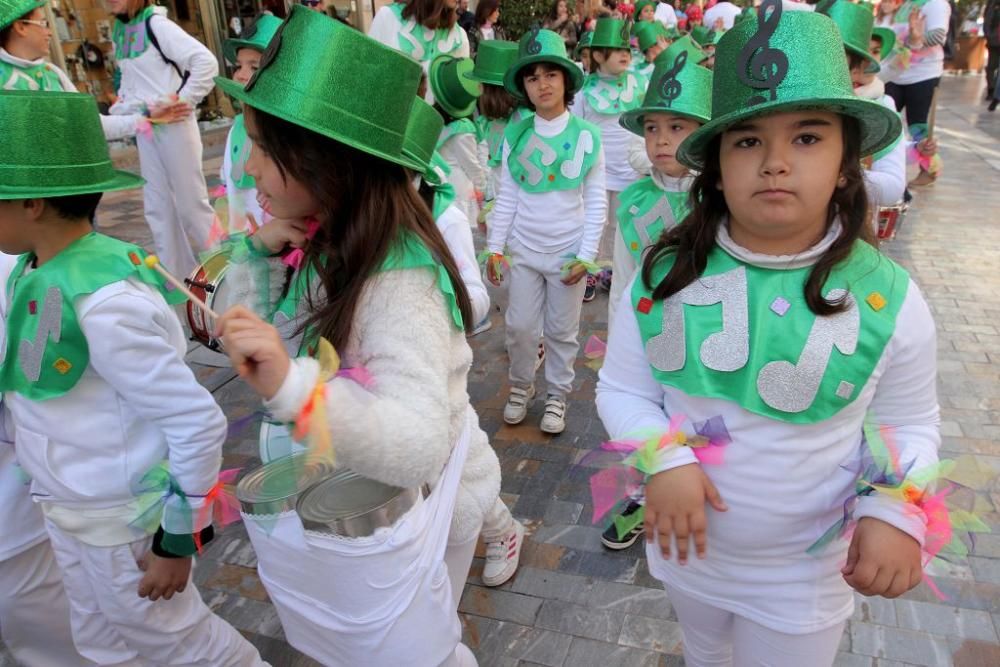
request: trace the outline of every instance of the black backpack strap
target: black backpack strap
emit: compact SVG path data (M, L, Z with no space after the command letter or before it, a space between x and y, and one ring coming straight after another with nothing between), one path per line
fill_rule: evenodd
M181 83L176 92L179 93L186 83L190 75L190 71L182 71L176 62L167 57L162 50L152 29L151 20L155 14L150 14L145 20L146 33L152 45L156 50L164 62L173 68L181 79Z

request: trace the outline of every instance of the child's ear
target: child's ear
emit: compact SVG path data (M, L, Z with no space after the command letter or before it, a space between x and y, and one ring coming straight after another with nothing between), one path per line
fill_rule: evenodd
M42 215L46 207L45 200L42 198L37 198L33 199L27 199L22 202L26 219L31 222L37 221Z
M842 188L846 187L847 183L847 178L842 174L838 177L837 183L837 187L842 189Z

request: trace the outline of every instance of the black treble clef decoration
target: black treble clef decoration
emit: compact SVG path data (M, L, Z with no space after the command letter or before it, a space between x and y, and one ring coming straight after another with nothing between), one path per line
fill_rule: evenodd
M667 107L671 107L673 101L681 95L682 91L682 86L681 82L677 80L677 76L686 64L688 53L686 50L682 50L676 57L671 67L662 75L657 84L661 96Z
M632 27L632 23L630 20L626 20L623 24L620 32L620 36L622 40L626 45L629 43L631 34Z
M777 29L782 12L782 0L764 0L758 9L757 17L758 27L757 31L750 39L740 52L738 63L738 75L744 84L756 90L769 90L771 102L777 100L777 89L788 73L788 59L782 50L770 47L769 40ZM762 95L755 95L748 100L747 105L752 106L765 102L766 98Z
M542 50L542 45L538 40L540 29L536 24L530 31L528 40L526 43L525 50L527 54L532 56L540 54Z
M257 69L244 87L245 92L251 91L255 86L260 74L269 66L276 56L281 46L282 34L289 20L285 19L272 37L262 55Z

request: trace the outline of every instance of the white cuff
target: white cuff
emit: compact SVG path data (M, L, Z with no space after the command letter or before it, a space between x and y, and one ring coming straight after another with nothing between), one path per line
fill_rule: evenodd
M854 512L854 518L858 520L868 517L880 520L906 533L912 537L923 547L925 539L926 527L926 518L924 512L914 505L883 496L876 493L860 499Z
M683 447L669 448L657 454L657 461L653 475L686 465L700 463L690 447L682 446Z
M263 401L264 408L270 412L275 419L284 422L293 422L303 405L309 398L319 374L319 363L313 358L301 357L290 360L288 373L277 393L271 399Z

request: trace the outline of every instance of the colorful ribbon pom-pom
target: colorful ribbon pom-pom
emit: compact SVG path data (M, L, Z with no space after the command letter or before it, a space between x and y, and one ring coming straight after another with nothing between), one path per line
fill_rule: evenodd
M282 260L284 264L297 270L300 268L305 256L303 248L295 248L285 254ZM309 218L307 221L307 229L305 236L307 240L311 240L319 230L320 226L320 222L315 218Z

